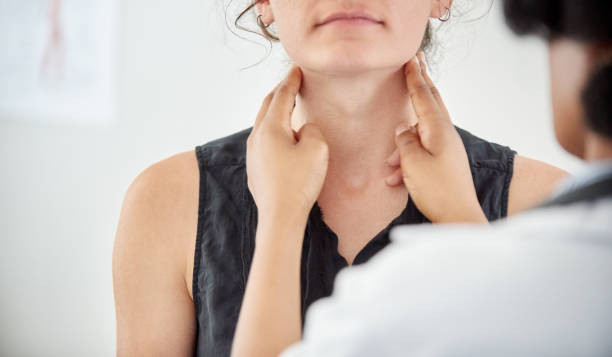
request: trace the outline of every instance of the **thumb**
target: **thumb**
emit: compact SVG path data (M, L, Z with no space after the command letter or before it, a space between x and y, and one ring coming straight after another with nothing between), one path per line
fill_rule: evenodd
M296 134L296 137L298 141L298 147L319 147L327 149L327 143L319 127L312 123L305 123Z
M422 146L418 132L416 128L405 123L401 123L396 129L395 141L400 153L401 158L412 156L423 153L424 149Z

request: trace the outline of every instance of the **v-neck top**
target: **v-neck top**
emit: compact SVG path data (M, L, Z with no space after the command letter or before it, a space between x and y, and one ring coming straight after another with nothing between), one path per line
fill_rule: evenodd
M200 172L198 217L193 276L193 298L198 327L195 350L195 356L229 356L254 250L257 219L257 208L247 185L246 164L246 141L253 127L196 147L195 151ZM340 270L348 266L347 260L338 252L338 237L323 219L321 208L316 202L310 212L304 234L301 263L301 288L302 322L309 306L316 300L331 295L334 279ZM492 221L506 216L509 187L513 172L513 163L516 152L510 148L483 140L462 129L457 128L466 149L474 183L479 201L487 218ZM389 232L395 225L431 223L417 208L409 196L404 210L375 236L371 238L354 259L353 265L363 264L389 244Z

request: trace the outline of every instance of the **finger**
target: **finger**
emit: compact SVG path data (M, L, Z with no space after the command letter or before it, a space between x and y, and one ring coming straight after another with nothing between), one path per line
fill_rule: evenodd
M267 113L269 109L269 107L274 95L274 91L272 91L265 97L258 113L252 130L254 131L260 126L263 119Z
M306 123L301 127L297 133L296 137L298 141L298 147L306 147L314 145L322 147L327 148L326 140L320 129L316 124L310 123Z
M421 127L431 125L440 120L439 119L441 110L424 77L423 78L421 67L418 59L416 56L408 62L405 67L406 82L409 96L412 101L419 123L422 123Z
M392 187L397 186L403 184L403 180L402 169L398 168L389 176L385 179L386 184Z
M264 99L261 106L253 126L253 131L258 127L260 126L263 121L263 119L269 110L270 104L273 98L276 91L280 85L280 83L278 83L271 92L269 92L267 96Z
M280 85L276 91L269 108L267 116L271 118L270 123L275 125L279 125L285 129L289 134L291 127L290 122L291 114L293 110L296 98L301 86L302 77L300 68L296 65L293 64L287 76Z
M400 161L402 165L404 160L410 161L416 158L419 158L423 156L423 154L429 154L426 148L424 148L421 142L418 131L415 127L405 128L400 124L396 133L395 141L399 151L400 155Z
M387 158L386 162L389 166L393 167L401 165L400 164L400 156L399 149L395 149L395 151Z
M451 118L442 98L439 91L433 82L428 73L428 67L427 62L425 56L423 52L419 52L418 54L421 67L421 71L424 78L428 86L438 105L442 111L446 120L451 121Z
M412 125L415 125L417 122L418 124L418 116L415 111L414 106L412 102L412 100L409 100L407 104L408 105L407 122Z

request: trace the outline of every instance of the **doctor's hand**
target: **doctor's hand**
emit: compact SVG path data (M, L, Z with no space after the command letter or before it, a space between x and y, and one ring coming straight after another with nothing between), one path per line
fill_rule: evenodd
M320 130L316 125L310 123L303 125L297 133L291 127L291 116L297 95L301 87L302 74L300 68L293 65L287 76L264 100L250 135L247 140L246 166L248 179L248 187L258 208L259 220L271 219L292 221L306 219L322 188L328 167L328 146Z
M404 184L418 209L433 223L488 222L478 201L465 148L462 141L436 88L427 73L424 56L420 53L405 65L405 74L408 92L417 116L417 123L414 127L402 122L397 128L395 140L397 149L387 160L387 164L398 169L386 179L389 186Z

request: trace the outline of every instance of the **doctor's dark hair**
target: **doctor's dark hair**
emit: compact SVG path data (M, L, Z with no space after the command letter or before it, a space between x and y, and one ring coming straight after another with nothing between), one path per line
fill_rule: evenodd
M504 0L504 11L507 24L516 34L523 35L533 34L542 37L548 41L553 41L559 38L566 38L593 45L603 49L612 49L612 0ZM582 95L582 101L586 116L586 122L591 130L612 139L612 62L608 60L597 65L591 74Z
M520 35L529 34L535 34L550 40L559 37L564 37L586 42L599 42L610 43L612 39L612 2L604 0L504 0L504 11L507 23L514 32Z

